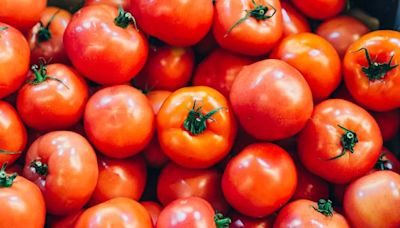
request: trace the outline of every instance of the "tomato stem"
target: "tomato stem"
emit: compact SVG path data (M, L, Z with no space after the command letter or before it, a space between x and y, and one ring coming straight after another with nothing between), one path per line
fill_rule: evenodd
M36 159L32 161L31 160L30 166L36 173L42 176L46 176L48 173L48 168L47 164L41 162L40 160Z
M36 35L39 43L47 41L51 39L52 35L49 29L50 26L53 21L58 13L61 11L59 10L57 10L51 17L45 27L41 21L39 22L40 26L40 27Z
M20 154L22 152L18 151L17 152L1 149L0 150L0 154L12 155L16 154Z
M255 1L256 0L252 0L253 6L255 8L251 9L245 10L246 13L244 17L240 18L235 24L233 24L225 34L224 37L228 36L231 31L240 24L242 23L250 17L253 17L258 20L264 20L268 19L272 17L276 14L277 10L273 6L268 4L268 5L257 4ZM272 11L272 13L268 13L271 9Z
M231 223L231 219L229 217L225 217L222 213L218 213L218 211L214 216L214 220L217 228L229 228L229 224Z
M45 63L44 60L40 60L40 62L39 66L35 64L36 65L32 65L31 70L34 74L35 78L31 80L27 80L27 83L34 85L37 85L42 83L46 81L47 80L53 80L58 82L62 84L68 89L70 88L61 80L57 78L50 76L47 75L47 68Z
M10 175L9 175L5 172L6 166L7 168L7 163L4 163L1 168L0 173L0 187L11 187L15 178L18 176L16 175L18 174L14 173Z
M386 159L384 159L385 153L382 153L379 157L379 158L377 162L374 167L375 169L382 170L392 170L393 168L391 161L390 161Z
M137 25L136 21L132 14L128 12L124 11L125 10L121 7L119 7L118 11L118 15L114 20L115 24L118 26L122 28L127 28L129 24L133 24L137 31L139 31Z
M203 106L200 106L196 108L196 101L195 99L192 109L190 110L186 119L184 122L184 128L188 131L194 135L198 135L205 131L207 127L207 120L212 119L210 120L214 120L211 117L217 112L223 108L217 108L211 111L205 115L203 115L201 111L202 107Z
M342 148L342 152L338 155L329 159L330 160L334 160L341 157L345 154L347 150L351 152L349 153L354 153L354 147L358 142L357 134L355 132L348 129L339 125L337 126L343 130L344 130L344 134L342 135L340 140L341 142Z
M361 48L355 52L363 51L365 52L365 56L368 62L368 67L362 67L362 72L367 75L370 81L380 80L383 79L388 72L394 69L398 66L398 64L394 65L392 65L391 66L394 55L391 56L389 61L386 63L378 63L374 61L371 60L371 57L367 48Z
M315 210L321 213L326 216L333 216L333 214L332 201L328 199L328 200L323 199L319 199L317 204L318 206L318 208L312 206Z

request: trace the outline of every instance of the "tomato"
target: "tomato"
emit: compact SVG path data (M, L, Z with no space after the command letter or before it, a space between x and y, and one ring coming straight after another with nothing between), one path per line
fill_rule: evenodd
M326 98L339 86L341 79L341 61L335 49L328 41L317 35L310 33L302 33L289 36L282 40L282 41L274 50L270 57L273 58L280 59L288 63L300 71L308 83L311 89L314 101L320 101Z
M354 99L362 106L374 111L386 111L400 107L400 67L396 67L400 62L400 32L388 30L381 30L368 33L352 44L348 49L345 55L343 65L345 83L348 90Z
M283 23L283 38L288 36L292 34L296 34L306 32L311 32L311 29L307 20L304 16L293 7L290 3L286 2L281 2L282 11Z
M145 38L135 27L132 15L120 9L105 5L95 5L85 7L75 13L71 21L64 32L64 47L73 65L85 76L89 79L99 84L113 85L129 82L143 67L146 61L148 53L148 44Z
M160 145L165 154L173 161L182 166L189 168L208 168L220 161L229 153L236 135L236 123L228 102L222 94L209 87L196 86L182 88L175 91L166 99L157 116L157 131Z
M30 127L40 131L62 130L74 126L81 119L88 97L88 88L85 81L74 69L62 64L52 64L45 66L42 62L40 66L33 65L29 81L19 90L17 100L17 108L24 122Z
M32 27L40 18L41 13L45 10L47 0L2 0L0 11L0 21L9 24L23 32Z
M51 214L60 215L64 215L73 212L82 208L90 198L96 186L98 175L98 171L96 157L95 153L88 141L80 135L76 133L67 131L56 131L46 134L37 139L31 146L26 155L23 173L25 177L33 182L39 187L43 194L45 199L47 212Z
M91 5L104 4L105 4L116 7L121 7L126 10L128 10L130 9L131 1L129 0L86 0L85 2L85 6Z
M16 174L8 174L5 172L6 164L3 164L0 171L0 215L1 227L9 227L22 228L29 224L29 227L36 228L44 228L46 211L44 199L38 187L28 180Z
M12 106L5 102L0 100L0 166L6 163L10 165L19 158L27 143L27 132L17 112Z
M292 0L292 3L303 13L308 17L312 18L313 19L319 19L317 20L326 19L332 17L338 14L345 9L346 0Z
M260 218L271 214L284 205L292 196L296 190L297 176L295 165L288 153L280 147L271 143L256 143L248 146L237 155L230 160L223 174L222 181L222 188L224 196L230 205L239 212L245 215L256 218Z
M397 173L400 174L400 162L392 152L387 149L388 148L383 147L379 158L374 167L373 171L378 170L389 170Z
M162 170L158 179L157 190L157 196L159 201L165 206L174 200L181 198L189 197L193 196L200 197L208 201L216 211L226 213L228 210L228 205L223 196L221 189L221 173L216 168L202 169L190 169L182 167L173 163L168 163Z
M191 77L194 66L194 54L191 48L182 48L176 47L165 46L161 47L150 48L149 58L139 76L135 78L135 85L136 85L143 89L154 89L169 90L173 91L186 85Z
M240 214L236 212L232 212L228 215L232 222L229 227L232 228L272 228L273 221L273 217L263 218L251 218Z
M344 198L344 208L346 216L353 228L361 228L378 227L393 228L400 227L400 175L390 171L378 171L360 178L351 184L346 191Z
M47 7L42 13L39 22L34 27L30 29L27 39L28 39L31 51L31 60L30 60L32 64L37 64L41 58L57 63L68 63L68 58L65 52L63 45L63 38L64 32L72 16L69 12L60 8L54 7Z
M346 51L351 44L359 39L363 35L370 31L367 26L357 19L349 16L338 16L325 21L318 26L316 33L330 42L336 50L341 57L343 57Z
M379 156L382 145L382 137L378 125L371 115L364 109L348 101L339 99L329 99L322 102L315 107L313 114L305 127L300 134L298 140L298 152L300 159L306 168L313 173L331 182L339 184L344 184L356 179L365 174L373 167Z
M350 227L344 216L334 211L332 207L332 202L329 200L320 199L317 203L313 201L304 199L300 199L286 205L279 213L274 223L274 227L307 227L311 228L313 227L318 228L322 227L337 228L350 228Z
M152 228L152 222L150 216L144 207L139 203L131 199L127 198L119 197L120 198L115 198L102 203L85 210L76 223L75 228L84 228L91 227L95 228L106 227L120 227L143 228Z
M140 152L150 141L153 135L154 129L154 116L152 108L145 95L138 90L128 85L118 85L104 88L95 93L89 100L86 107L84 115L84 125L85 131L89 139L96 148L102 153L108 156L116 158L124 158L132 156Z
M160 214L162 210L162 206L159 204L155 202L151 201L143 201L145 202L141 202L141 204L148 212L149 213L152 220L153 226L156 226L157 221Z
M123 159L115 159L99 156L98 158L99 172L99 176L97 181L97 185L93 193L90 201L90 205L95 205L117 197L124 197L139 200L143 193L145 187L147 176L147 171L144 159L140 156Z
M0 53L2 53L0 56L0 100L18 90L24 81L27 73L29 69L29 62L30 54L29 47L28 43L24 37L19 31L12 27L6 24L0 22ZM0 7L0 15L2 10L4 6Z
M282 61L269 59L257 62L242 69L235 79L232 86L230 94L230 99L234 111L245 131L254 137L260 140L277 140L287 138L296 134L302 129L311 115L313 106L311 91L305 80L299 72L288 64Z
M194 75L193 80L193 85L198 86L208 86L213 88L217 90L221 93L226 97L229 98L229 93L233 82L235 78L242 68L243 66L251 64L254 61L250 58L243 56L221 49L216 49L199 64Z
M211 28L214 10L212 1L206 0L186 1L188 0L156 0L152 1L144 0L131 0L131 11L141 28L149 35L157 38L173 46L190 46L196 44L204 37Z
M221 47L228 50L239 53L252 56L259 56L268 53L278 42L283 32L283 25L281 7L279 0L242 0L238 1L224 0L220 0L215 2L215 14L213 28L213 33L216 40Z
M388 141L394 138L394 137L398 131L400 126L400 115L399 110L390 110L392 111L380 112L372 112L373 117L374 117L378 124L381 131L382 135L384 141Z
M75 224L78 219L83 212L83 210L80 210L64 216L49 216L46 224L47 226L45 227L54 228L69 228L74 227Z

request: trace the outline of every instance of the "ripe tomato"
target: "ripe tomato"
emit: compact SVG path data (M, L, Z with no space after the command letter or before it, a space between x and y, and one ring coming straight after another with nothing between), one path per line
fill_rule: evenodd
M151 201L143 201L145 202L141 202L141 205L147 210L150 215L154 228L155 227L159 216L162 210L162 206L158 203Z
M228 217L231 219L231 223L229 227L232 228L272 228L273 222L273 217L261 218L251 218L240 214L236 212L231 212Z
M113 7L105 5L94 5L85 7L75 13L64 34L64 47L73 65L85 76L96 83L109 85L112 84L120 84L128 82L141 70L146 61L148 53L148 44L145 38L134 26L134 20L131 14Z
M287 152L277 145L270 143L256 143L248 146L231 160L228 164L223 174L222 181L222 189L225 197L229 204L239 212L245 215L257 218L263 217L271 214L284 205L292 196L296 189L297 179L296 169L292 159Z
M353 228L370 228L375 227L396 228L400 227L400 175L390 171L378 171L360 178L351 184L346 191L344 198L344 208L346 216Z
M182 167L173 163L170 163L164 167L158 179L157 190L157 196L159 201L165 206L176 199L194 196L203 198L209 202L213 207L217 211L225 213L228 211L228 205L223 196L221 189L221 173L216 168L202 169L190 169Z
M85 81L74 69L62 64L55 64L45 65L41 63L41 66L33 65L29 81L19 90L17 100L17 108L24 122L30 127L40 131L62 130L73 126L78 123L82 116L88 97L88 88Z
M282 227L297 227L318 228L322 227L333 228L350 228L350 227L344 216L334 211L332 207L332 202L329 200L320 199L317 203L313 201L304 199L300 199L286 205L279 213L273 226L277 228Z
M280 39L283 31L283 27L281 7L279 0L244 0L238 1L224 0L220 0L215 2L215 14L213 28L213 33L215 38L219 45L225 49L239 53L252 56L259 56L268 53Z
M92 5L105 4L116 7L121 7L125 10L130 10L131 0L86 0L85 2L85 6Z
M92 207L84 211L76 223L75 228L100 227L119 227L142 228L152 228L152 222L150 216L144 207L139 203L131 199L127 198L120 197L109 200L105 202Z
M6 164L3 164L0 171L0 215L1 227L13 227L18 228L26 227L29 223L29 227L36 228L44 228L46 211L44 199L38 187L34 184L26 179L16 174L8 174L5 172Z
M277 140L287 138L296 134L302 129L311 115L313 106L311 91L307 83L300 73L294 68L288 64L282 61L269 59L252 64L243 68L234 80L230 94L230 100L236 115L245 131L254 137L260 140Z
M53 228L70 228L74 227L75 224L78 219L83 212L83 210L79 210L77 211L72 213L64 216L48 216L48 218L46 222L46 227Z
M397 173L400 174L400 162L393 153L388 150L387 148L383 147L379 158L377 162L374 167L373 171L380 170L389 170Z
M196 44L204 37L211 28L214 10L212 1L206 0L186 1L188 0L157 0L153 1L143 0L131 0L131 11L141 28L149 35L157 38L173 46L190 46Z
M22 34L16 29L6 24L0 22L0 89L0 99L1 99L13 93L19 88L26 78L26 74L29 69L29 64L30 52L28 43ZM4 6L0 7L0 16L2 11Z
M216 49L199 64L196 70L195 74L193 78L193 85L198 86L208 86L213 88L217 90L221 93L227 98L229 98L229 93L233 82L235 78L242 68L243 66L251 64L254 61L250 58L243 56L221 49Z
M153 135L154 129L154 116L152 108L145 95L138 90L128 85L116 85L118 86L107 87L100 90L93 95L89 100L86 107L84 115L84 126L86 134L94 146L102 153L108 156L116 158L124 158L132 156L140 152L150 141Z
M307 20L304 16L293 7L290 3L286 2L281 2L282 11L283 23L283 38L288 36L292 34L296 34L306 32L311 32L311 29Z
M68 58L64 50L63 43L63 38L64 32L72 16L69 12L60 8L54 7L47 7L42 13L39 22L34 27L29 30L28 39L31 51L31 64L38 64L40 57L45 59L57 63L68 63Z
M170 95L161 107L160 111L157 116L157 132L160 145L164 152L171 160L180 165L189 168L207 168L212 166L223 159L229 152L232 147L236 134L236 123L228 102L222 94L212 88L204 86L196 86L178 89ZM203 150L206 145L207 150Z
M95 152L87 140L77 133L66 131L55 131L44 135L37 139L30 147L26 155L23 173L25 177L33 182L39 187L43 194L45 199L47 212L51 214L60 215L64 215L73 212L82 208L90 198L92 193L96 186L98 175L98 170Z
M348 49L345 55L343 67L344 73L344 80L348 89L353 98L361 105L374 111L386 111L400 107L400 67L397 67L400 62L400 32L388 30L381 30L368 33L352 44Z
M302 12L308 17L312 18L313 19L319 19L317 20L326 19L332 17L340 13L344 9L346 2L346 0L292 0L292 3Z
M270 57L273 58L280 59L288 63L300 71L308 83L311 89L314 101L318 102L326 98L339 86L341 79L341 61L335 49L328 41L317 35L310 33L302 33L289 36L282 40L282 41L274 50Z
M388 141L394 138L394 137L398 131L400 126L400 115L399 110L390 110L392 111L380 112L373 112L371 113L378 124L384 141Z
M24 32L31 28L40 18L42 12L46 6L47 0L2 0L0 10L0 21L9 24L23 32Z
M194 66L194 54L191 48L184 48L166 46L162 47L151 48L147 62L140 74L135 79L135 85L139 86L142 89L154 89L169 90L173 91L186 85L191 77Z
M357 19L349 16L338 16L331 19L325 21L318 26L316 33L330 42L336 50L338 52L339 56L343 57L346 51L351 44L359 39L363 35L370 31L367 26Z
M298 152L300 159L306 168L313 173L331 182L339 184L347 183L367 173L373 167L379 156L382 145L382 139L378 125L371 115L366 111L360 107L350 102L339 99L329 99L322 102L315 107L313 114L305 127L300 134L298 140Z
M16 111L12 106L5 102L0 100L0 166L6 163L10 165L19 158L27 143L27 132L19 116Z
M139 200L143 193L145 187L147 176L147 171L144 159L140 156L133 157L125 159L115 159L99 156L98 158L99 172L99 176L97 181L97 185L93 193L90 201L90 205L95 205L117 197L127 197L135 200Z

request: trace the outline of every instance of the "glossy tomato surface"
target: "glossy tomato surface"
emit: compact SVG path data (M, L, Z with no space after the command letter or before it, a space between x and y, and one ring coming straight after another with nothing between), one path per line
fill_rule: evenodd
M142 204L141 205L147 210L150 215L153 225L154 226L156 226L157 221L160 214L163 208L159 203L152 201L144 201L140 203Z
M346 2L345 0L292 0L292 3L302 12L308 17L321 20L322 19L326 19L334 16L340 13L344 9Z
M282 9L283 25L283 34L282 38L283 38L292 34L296 34L306 32L310 32L311 30L310 26L307 20L297 9L293 7L293 5L288 2L282 1L281 4Z

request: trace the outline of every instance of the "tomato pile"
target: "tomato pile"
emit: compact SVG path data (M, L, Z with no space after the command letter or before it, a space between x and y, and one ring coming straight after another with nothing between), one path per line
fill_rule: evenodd
M345 0L124 0L59 1L65 8L59 8L44 0L1 0L0 9L0 227L9 228L75 227L200 228L313 227L400 228L400 112L400 31L372 30L348 11Z

